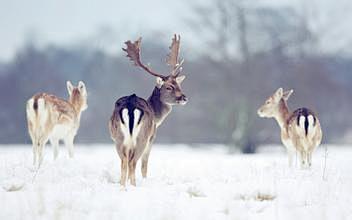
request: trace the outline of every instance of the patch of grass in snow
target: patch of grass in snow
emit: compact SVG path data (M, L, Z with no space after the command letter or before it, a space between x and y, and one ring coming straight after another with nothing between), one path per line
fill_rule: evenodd
M5 186L3 186L3 189L8 192L13 192L22 190L24 186L24 183L15 183Z
M250 200L261 201L259 202L266 201L273 201L276 197L277 196L267 193L263 193L259 192L253 195L246 195L242 194L237 197L241 200L247 201Z
M2 183L2 187L5 191L9 192L13 192L22 190L25 184L23 180L18 178L11 178L6 181Z
M188 193L190 197L206 197L206 195L197 188L194 186L190 187L189 187L187 191L187 193Z
M275 195L267 194L259 193L255 196L255 200L260 201L271 201L275 199L276 197Z

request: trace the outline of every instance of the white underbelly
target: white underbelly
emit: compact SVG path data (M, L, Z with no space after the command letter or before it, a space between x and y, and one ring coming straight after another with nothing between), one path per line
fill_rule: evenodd
M293 144L292 140L288 139L284 140L282 140L282 141L284 145L287 149L287 150L291 151L295 151L296 149L294 145Z
M61 124L59 125L55 125L51 133L50 138L61 139L65 138L65 137L71 133L72 133L73 129L72 126L68 125Z

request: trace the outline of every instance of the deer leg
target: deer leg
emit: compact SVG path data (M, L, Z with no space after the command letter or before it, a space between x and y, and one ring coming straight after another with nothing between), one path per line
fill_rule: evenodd
M312 165L312 151L310 151L307 153L308 165L310 168Z
M143 178L147 178L148 164L149 154L144 154L146 155L143 155L142 159L142 163L141 170Z
M43 161L43 154L44 148L48 140L48 136L49 136L47 132L46 134L41 137L37 140L36 146L37 148L37 154L39 162L38 165L38 169L39 169Z
M307 155L305 150L303 148L300 152L301 166L301 168L305 168L306 166L306 161Z
M37 162L37 156L38 148L36 144L34 143L32 144L33 156L33 166L35 166Z
M121 164L121 176L120 183L122 186L126 186L126 180L128 169L128 152L126 148L124 146L122 150L123 152L122 151Z
M122 186L126 186L127 169L127 167L128 162L127 158L123 158L121 161L121 176L120 183Z
M39 161L38 162L38 169L40 168L43 161L43 149L45 145L45 143L39 143L41 144L37 145L37 152Z
M135 150L130 150L128 153L128 177L130 181L131 184L135 186L136 185L135 178L135 152L136 154Z
M149 155L151 150L151 146L153 142L155 137L155 132L151 137L149 141L149 142L146 143L146 147L142 155L142 163L141 168L142 176L143 178L147 178L148 165Z
M73 148L74 148L73 142L74 140L74 136L72 135L68 135L70 136L67 136L64 140L66 146L68 150L69 156L71 158L75 157L74 156L74 152Z
M54 160L56 160L58 156L59 140L54 138L53 138L49 140L51 141L50 142L53 148L53 156Z
M32 139L32 143L33 159L33 166L36 166L37 162L38 162L39 144L37 140L33 137Z
M37 141L35 139L34 135L32 131L32 127L31 123L28 123L29 133L32 143L33 159L33 166L35 166L37 161L37 144L36 146Z
M136 160L133 159L129 161L129 177L131 185L136 186L135 170L136 166Z
M148 149L145 150L147 151L143 153L142 158L142 163L141 168L142 176L143 178L147 178L148 164L149 157L150 151L151 150L150 147L151 146L147 146Z

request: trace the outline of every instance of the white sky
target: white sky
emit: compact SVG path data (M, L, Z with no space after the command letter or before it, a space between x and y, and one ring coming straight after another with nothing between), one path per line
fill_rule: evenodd
M103 47L108 50L120 49L120 42L126 39L140 35L147 31L152 31L165 30L162 34L168 36L174 32L184 34L188 32L190 28L185 25L185 18L191 13L190 6L197 3L207 3L212 0L175 0L171 1L167 0L130 0L126 1L116 0L28 0L0 0L0 34L1 38L0 45L0 61L11 59L17 49L21 47L27 37L34 33L35 39L41 46L49 43L62 44L66 44L83 40L87 40L95 34L100 27L110 27L115 31L116 45L106 44L101 42L93 45ZM340 21L338 14L341 10L346 10L340 15L352 14L348 12L352 10L350 0L340 0L334 1L330 0L311 0L317 7L318 12L327 13ZM350 20L344 16L339 24L338 31L331 33L336 46L345 45L345 41L351 42L352 32L350 22L352 17L349 16ZM303 0L254 0L251 2L264 2L268 4L299 4ZM321 19L330 20L329 16Z
M176 17L178 12L183 10L183 5L181 1L174 1L170 2L161 0L150 0L146 1L132 0L125 1L117 0L106 0L102 1L96 0L33 0L29 1L17 0L0 0L0 34L1 38L0 45L0 60L11 58L16 48L18 48L23 45L25 38L34 33L36 38L40 44L51 43L65 44L92 36L101 27L107 26L112 28L119 32L117 37L125 39L130 34L136 34L144 30L154 31L165 28L176 31L181 30L180 20Z

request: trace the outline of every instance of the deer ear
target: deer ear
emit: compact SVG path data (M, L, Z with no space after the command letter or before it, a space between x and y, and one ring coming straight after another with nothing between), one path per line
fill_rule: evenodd
M293 92L292 88L291 90L285 91L283 94L282 98L287 101L289 97L290 97Z
M67 84L67 88L69 95L71 95L74 87L73 86L71 82L69 81L67 81L66 86Z
M178 76L176 79L176 82L179 84L181 84L184 80L186 77L185 75L180 75L182 76Z
M276 100L280 100L283 96L283 90L284 89L281 88L277 89L277 90L274 95L274 96Z
M78 88L81 93L82 94L86 94L86 87L84 83L85 82L79 81L78 86Z
M160 89L163 85L164 84L164 80L160 77L156 77L156 82L157 86L156 84L157 88L159 88Z

